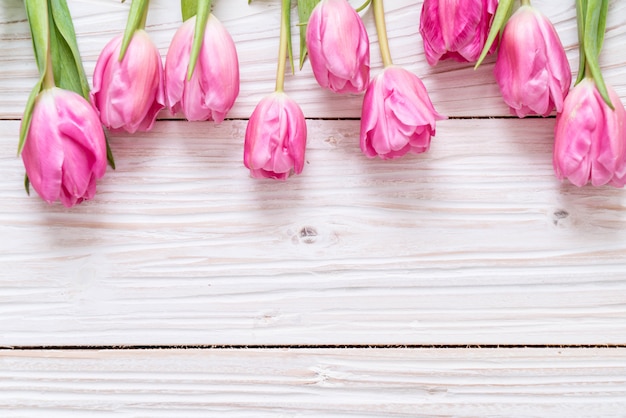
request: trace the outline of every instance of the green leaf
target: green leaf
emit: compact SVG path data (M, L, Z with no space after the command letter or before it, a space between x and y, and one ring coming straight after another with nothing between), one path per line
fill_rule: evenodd
M49 43L49 29L48 6L46 0L25 0L25 6L30 27L31 35L35 57L40 75L45 73L47 51Z
M149 3L149 0L133 0L130 9L120 52L119 61L122 60L136 30L144 27L147 15Z
M108 163L113 170L117 169L116 168L114 157L111 149L109 143L108 138L105 132L105 141L106 147L107 159Z
M198 4L197 11L193 41L193 43L190 55L190 61L188 65L188 69L187 78L191 80L204 39L204 35L211 8L211 0L201 0Z
M610 108L614 109L610 99L608 93L600 68L598 59L604 36L604 32L606 21L606 16L608 5L608 0L588 0L585 18L583 47L586 61L586 68L588 68L594 80L599 93ZM601 29L603 36L598 36Z
M27 100L21 123L17 150L18 156L22 152L29 130L32 118L32 115L36 99L42 89L47 67L52 64L48 62L48 51L50 40L48 9L48 5L46 0L25 0L25 6L30 28L35 57L39 71L40 77L31 91Z
M283 0L282 5L284 9L285 23L287 29L288 37L288 43L287 41L288 49L288 54L290 65L292 70L292 74L295 73L293 53L292 43L291 28L291 0Z
M80 73L78 69L71 49L63 37L59 32L52 18L52 13L50 13L50 49L52 62L51 62L55 85L61 88L73 91L83 96L83 88ZM88 98L89 89L87 85L87 90L84 97Z
M297 5L299 21L300 49L300 69L301 69L306 59L308 52L306 44L306 38L307 24L311 14L313 10L320 0L298 0Z
M84 69L78 48L75 31L70 13L67 4L65 0L51 0L51 6L52 18L51 31L54 31L60 52L61 63L53 62L53 66L56 81L58 72L62 74L60 78L64 79L64 83L56 83L59 87L71 89L81 95L87 100L89 100L89 84ZM54 48L54 42L50 46ZM65 82L68 87L63 86Z
M584 35L583 43L585 51L587 51L595 57L599 56L599 51L600 51L598 39L598 33L600 21L600 6L603 0L588 0L585 14Z
M24 179L24 185L26 193L30 196L30 182L29 178L27 174L25 174Z
M181 0L181 4L182 20L185 21L192 17L196 15L198 7L198 0Z
M498 36L503 29L512 13L512 9L514 4L514 0L500 0L498 4L494 18L485 45L477 62L475 65L474 69L477 69L487 55L491 47Z
M603 45L606 27L606 23L608 12L608 0L602 0L600 8L598 20L597 35L597 43L598 55L601 50Z
M41 92L43 83L43 76L37 82L28 97L21 123L20 130L17 155L21 154L30 126L35 102L38 95Z
M585 19L587 4L587 0L576 0L576 5L577 27L578 31L579 53L579 63L578 74L576 80L574 84L576 85L584 79L586 70L586 62L584 49Z

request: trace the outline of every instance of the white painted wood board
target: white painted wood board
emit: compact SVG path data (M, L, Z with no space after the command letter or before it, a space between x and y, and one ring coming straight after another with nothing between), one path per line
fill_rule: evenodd
M429 417L440 416L475 417L622 417L626 408L626 349L521 349L457 349L215 350L32 351L0 352L0 409L5 417L64 417L105 416L140 417L204 417L209 416L232 417Z
M69 210L25 195L22 185L23 168L14 151L19 122L0 121L0 264L0 345L13 345L364 344L626 344L626 218L624 191L612 188L580 188L555 180L551 167L552 118L441 121L430 153L392 161L368 160L358 150L358 121L307 121L310 132L305 172L284 182L252 180L242 163L242 139L246 121L227 121L220 125L161 120L151 133L132 136L117 134L110 139L119 164L101 180L96 199Z
M90 350L85 346L285 345L465 345L626 344L626 225L624 190L579 188L557 182L551 169L552 119L510 119L493 80L493 57L475 72L470 65L444 62L432 69L426 64L418 31L421 0L385 1L392 53L396 62L421 75L439 112L459 119L440 122L430 153L390 162L366 159L358 149L358 120L333 120L360 117L361 96L336 96L316 88L309 65L287 78L286 90L305 109L309 136L305 173L284 183L251 180L242 164L242 143L247 119L258 101L274 87L279 11L276 0L219 0L214 11L234 36L241 62L242 91L228 121L220 125L161 120L150 134L111 136L118 167L99 182L97 199L70 210L26 196L22 188L23 167L15 154L19 121L29 92L37 77L22 0L2 0L0 16L0 346L82 346L82 350L0 350L0 413L1 417L165 416L385 416L619 417L626 411L626 357L624 349L607 348L249 349ZM88 77L102 47L123 29L130 2L115 0L69 0ZM607 81L626 99L626 2L613 0L601 64ZM577 66L577 39L573 1L532 1L556 24L574 72ZM178 1L152 0L147 29L163 55L179 22ZM372 40L372 75L382 69L370 12L363 16Z

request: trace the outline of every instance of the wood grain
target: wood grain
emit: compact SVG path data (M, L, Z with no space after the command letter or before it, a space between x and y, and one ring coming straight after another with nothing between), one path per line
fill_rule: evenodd
M161 120L150 134L110 135L118 166L99 182L97 198L70 210L24 195L22 165L15 153L21 112L37 76L22 0L3 0L0 14L0 222L0 347L85 347L81 350L0 350L0 417L72 417L120 415L129 417L214 416L250 417L347 416L618 417L626 410L626 348L568 348L348 349L342 345L467 345L626 344L626 203L623 189L575 187L555 180L550 164L554 119L510 119L492 77L493 57L475 72L470 65L444 62L432 69L426 64L418 32L421 0L385 1L392 53L396 62L421 75L439 112L458 118L440 122L430 153L394 161L367 160L358 149L359 120L336 120L360 117L361 96L336 96L317 88L308 63L286 81L286 90L305 110L309 134L305 172L283 183L252 180L242 164L242 143L247 119L258 101L273 89L278 38L279 4L273 0L214 1L214 12L232 33L241 61L242 92L228 120L220 125ZM98 53L111 38L123 31L130 3L117 0L69 1L87 74L91 78ZM601 64L606 80L626 99L626 1L612 0ZM575 73L578 61L574 1L536 0L532 2L555 23ZM152 0L147 28L163 57L180 20L177 1ZM190 345L286 346L282 349L247 349L93 350L86 347L181 346ZM372 42L372 76L382 70L371 12L363 14ZM288 349L295 345L333 346L337 349Z
M552 118L441 121L430 153L392 161L368 160L358 150L358 121L307 121L310 133L304 174L284 182L251 180L242 163L242 139L246 121L227 121L220 125L161 120L150 134L111 136L119 168L100 181L96 199L70 210L25 195L22 186L23 169L15 153L18 121L0 122L0 264L0 345L343 344L626 344L626 219L624 191L611 188L579 188L556 181L551 166Z
M417 0L393 0L385 3L391 48L395 63L404 66L422 77L439 112L449 116L506 116L510 113L503 103L493 77L493 56L475 72L469 64L443 62L433 69L426 64L419 28L419 19L422 1ZM231 33L237 45L241 67L241 93L229 116L233 118L248 118L258 101L273 89L277 56L279 11L279 2L271 0L255 0L249 6L246 0L215 1L215 13ZM4 0L0 12L0 43L3 52L0 57L0 119L13 119L20 118L29 93L37 78L31 43L22 0ZM130 2L122 3L118 0L68 1L74 19L81 53L87 74L91 78L98 55L106 43L114 36L123 31ZM301 104L307 118L349 118L360 117L362 95L338 96L318 88L307 62L302 70L287 78L286 87L289 94ZM611 6L605 45L600 59L605 77L621 97L626 97L626 54L622 53L626 37L626 2L613 0ZM533 4L550 18L557 28L574 72L578 64L577 36L574 1L534 0ZM164 57L171 39L180 22L179 2L168 0L152 0L146 28ZM377 74L382 68L372 14L368 12L363 16L372 41L372 75ZM295 12L292 20L294 45L299 45ZM171 117L166 111L161 117ZM362 1L352 0L355 6Z
M330 417L423 417L444 416L467 417L620 417L626 409L626 349L374 349L362 350L342 349L338 350L232 350L66 351L0 352L0 409L5 417L81 417L85 416L164 417L180 416L271 417L319 416Z

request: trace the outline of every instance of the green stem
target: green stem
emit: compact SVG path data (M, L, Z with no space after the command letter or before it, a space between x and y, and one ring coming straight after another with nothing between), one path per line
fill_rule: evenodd
M531 6L531 1L529 0L521 0L521 5L524 6Z
M43 79L43 85L44 89L47 89L55 87L54 74L50 49L48 49L44 76Z
M362 11L367 7L369 6L372 0L366 0L361 6L356 9L357 14L358 13Z
M47 27L48 32L47 39L45 66L45 71L43 77L42 83L44 88L47 89L55 87L54 72L52 61L51 36L50 32L51 28L50 18L51 18L50 2L47 0L47 9L48 21L49 23Z
M578 31L579 53L579 61L578 74L576 79L574 85L576 85L581 82L584 78L587 72L588 68L586 61L584 46L585 28L584 29L585 21L585 17L587 4L586 0L576 0L576 7L577 27Z
M48 14L49 8L49 0L26 0L24 2L33 43L33 48L40 76L35 85L31 91L27 100L20 127L18 147L17 151L18 155L22 152L30 126L35 102L41 90L48 67L51 67L50 58L50 31L49 22L50 18ZM48 77L54 81L54 76Z
M281 15L280 37L279 46L278 64L277 69L275 92L284 92L284 83L286 68L286 63L287 59L290 34L290 16L291 0L282 0Z
M389 47L384 13L384 9L383 0L372 0L376 30L378 37L380 50L384 66L385 67L393 65Z
M586 65L586 72L590 73L594 80L598 91L608 106L612 109L614 109L603 77L599 63L599 58L604 38L604 34L608 9L608 0L588 0L585 15L583 50L585 55Z

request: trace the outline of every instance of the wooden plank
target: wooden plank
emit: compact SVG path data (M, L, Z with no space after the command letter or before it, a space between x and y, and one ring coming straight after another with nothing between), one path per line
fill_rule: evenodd
M130 417L199 417L213 414L231 417L291 416L318 416L333 417L366 416L397 417L438 416L473 417L477 416L572 417L619 417L626 411L626 349L525 349L427 349L253 350L149 350L0 352L0 409L4 416L35 417L67 417L117 414Z
M421 1L411 0L386 1L387 17L391 47L395 63L406 67L422 77L438 110L448 116L496 116L510 114L501 99L492 74L494 58L489 58L478 71L474 71L471 65L445 62L431 69L425 61L421 38L418 31ZM239 52L242 83L240 97L229 116L233 118L248 118L257 102L273 89L277 54L279 11L279 2L267 0L256 0L249 6L246 0L215 1L215 12L232 34ZM22 0L5 0L0 10L0 95L0 119L20 118L29 92L37 77ZM68 2L74 18L80 48L87 74L91 77L99 52L113 36L123 31L130 2L92 0ZM359 117L362 96L338 96L317 88L308 62L303 69L287 79L286 88L290 95L300 103L308 117ZM614 1L611 5L605 47L601 57L602 65L607 82L613 85L622 97L626 96L626 56L623 52L623 46L626 41L626 3ZM572 2L543 0L532 2L554 22L566 49L573 71L577 72L577 37L574 6ZM177 2L169 0L152 0L147 29L164 57L174 32L179 25L180 15ZM372 41L372 76L382 69L372 15L370 11L363 16ZM297 19L294 14L294 45L298 45L296 25ZM361 4L361 0L352 0L353 5ZM163 112L161 117L169 117L168 112Z
M0 345L343 344L626 344L626 215L623 190L609 188L578 188L555 180L551 165L552 119L495 119L441 121L430 153L392 161L368 160L358 150L358 121L307 121L310 134L305 172L285 182L251 180L242 163L242 139L246 121L227 121L220 125L162 120L150 134L111 136L119 168L99 182L97 199L70 210L25 195L22 185L23 168L15 155L18 121L0 121L0 318Z

